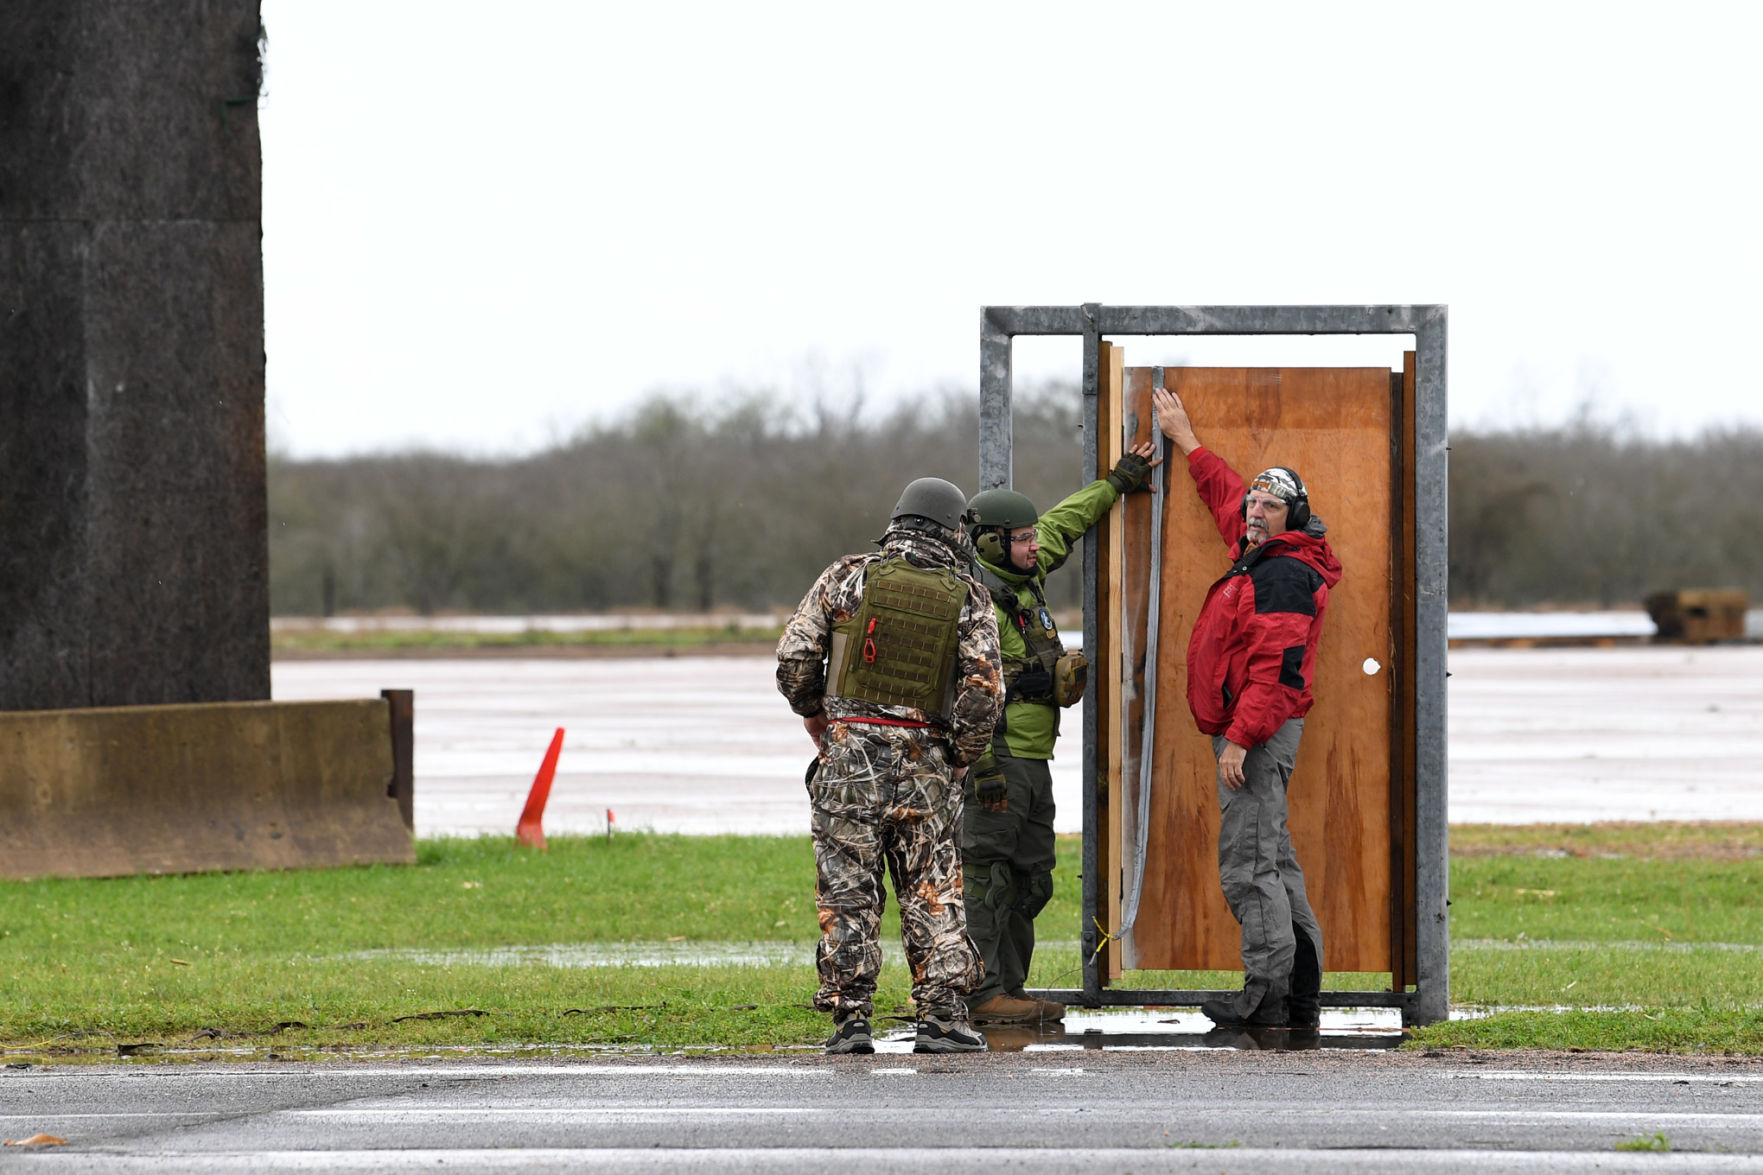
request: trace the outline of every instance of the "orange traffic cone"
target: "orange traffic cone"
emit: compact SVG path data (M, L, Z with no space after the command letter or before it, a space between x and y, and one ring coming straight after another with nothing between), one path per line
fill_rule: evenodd
M557 728L542 762L517 825L516 835L519 842L542 851L548 848L542 829L542 817L548 798L565 734L564 728Z

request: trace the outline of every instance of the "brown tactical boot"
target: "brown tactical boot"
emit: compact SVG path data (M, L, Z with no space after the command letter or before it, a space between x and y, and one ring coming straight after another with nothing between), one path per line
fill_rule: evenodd
M1067 1009L1065 1005L1057 1002L1039 999L1029 995L1023 989L1009 993L1013 998L1026 1001L1037 1005L1040 1009L1038 1018L1041 1023L1056 1023L1062 1021L1066 1013Z
M1041 1009L1038 1001L1027 1000L1000 993L970 1008L970 1019L976 1025L1036 1023L1041 1019Z

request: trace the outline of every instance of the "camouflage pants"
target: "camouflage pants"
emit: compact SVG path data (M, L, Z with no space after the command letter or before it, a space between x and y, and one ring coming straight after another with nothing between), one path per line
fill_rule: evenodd
M967 932L957 836L961 818L961 791L952 781L946 745L925 729L834 722L824 737L816 774L809 782L821 938L816 957L820 983L814 1006L835 1016L873 1014L873 996L881 962L879 927L885 905L884 868L892 871L901 914L902 937L919 1015L964 1020L963 996L982 977L981 963Z

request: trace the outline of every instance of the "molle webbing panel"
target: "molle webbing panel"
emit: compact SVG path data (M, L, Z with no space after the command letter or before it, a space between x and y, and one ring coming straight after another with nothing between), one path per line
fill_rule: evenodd
M968 590L951 571L920 569L901 559L892 559L873 565L867 576L862 605L851 622L837 627L846 637L834 680L837 696L884 705L909 707L944 716L958 648L960 615Z
M1003 660L1003 676L1007 687L1013 687L1023 672L1037 663L1051 675L1055 673L1057 664L1065 650L1056 629L1048 631L1040 621L1040 613L1045 607L1045 600L1036 580L1026 580L1022 586L1034 596L1036 604L1030 607L1023 606L1016 587L983 567L981 578L1001 614L1000 625L1008 624L1014 627L1023 640L1029 654L1025 660L1006 655Z

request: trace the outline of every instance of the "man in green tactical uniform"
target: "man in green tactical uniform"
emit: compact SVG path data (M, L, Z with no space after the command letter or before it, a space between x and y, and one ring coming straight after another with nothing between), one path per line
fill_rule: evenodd
M1072 545L1127 492L1149 488L1154 444L1147 442L1126 453L1107 477L1082 488L1040 515L1026 495L1003 489L981 492L968 504L980 575L996 609L1007 694L1005 710L988 750L970 773L962 834L963 890L968 928L985 966L984 980L966 998L974 1024L1050 1023L1064 1018L1064 1005L1028 997L1024 989L1034 948L1034 919L1052 896L1055 855L1051 760L1059 725L1058 709L1082 699L1088 668L1082 654L1065 652L1042 590L1046 577L1066 561Z

